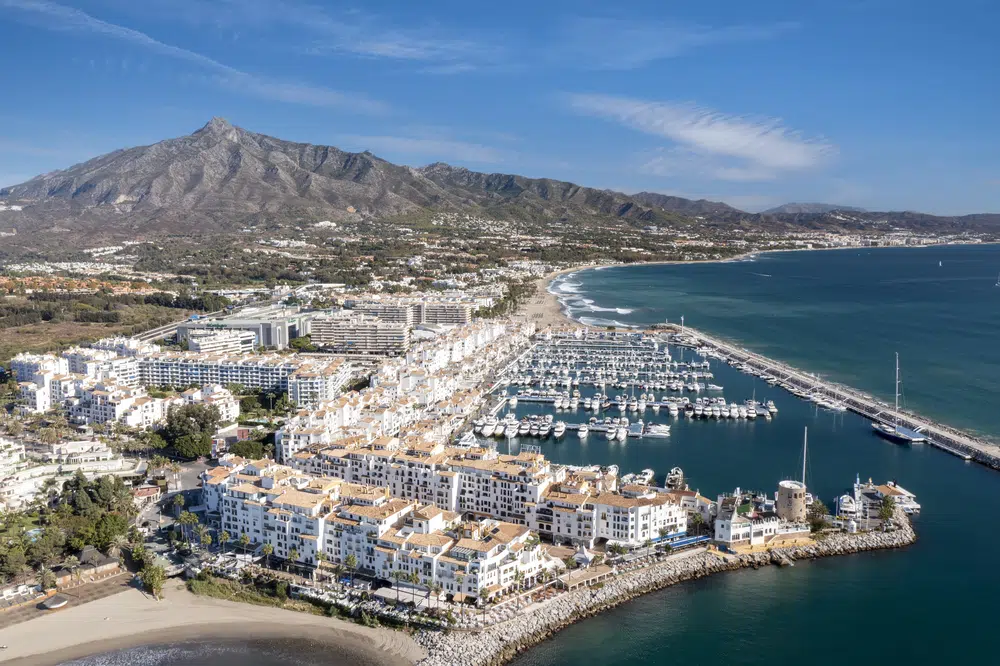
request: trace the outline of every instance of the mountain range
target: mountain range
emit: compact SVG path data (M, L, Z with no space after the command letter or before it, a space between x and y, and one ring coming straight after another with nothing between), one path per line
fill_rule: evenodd
M815 204L791 204L759 214L746 213L723 203L644 192L631 195L552 179L481 173L439 162L418 168L396 165L367 152L353 153L333 147L286 141L236 127L216 117L194 133L147 146L117 150L63 170L43 174L21 184L0 189L0 199L8 205L0 213L0 230L15 225L20 232L72 231L113 238L152 233L234 231L253 220L336 220L375 221L422 211L464 212L500 219L515 219L544 227L551 223L619 222L636 227L703 222L770 229L861 229L873 224L889 224L928 231L1000 229L1000 215L941 217L912 213L870 213L846 207Z

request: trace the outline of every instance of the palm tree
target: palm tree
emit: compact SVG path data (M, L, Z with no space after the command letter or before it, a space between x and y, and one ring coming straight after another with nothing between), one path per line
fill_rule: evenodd
M107 557L118 558L124 546L128 545L128 539L123 533L115 536L109 541L107 548Z
M71 555L65 558L62 564L63 568L69 570L74 578L77 576L79 569L80 562L77 556Z
M292 566L296 566L299 555L298 549L294 547L289 551L288 560Z
M415 572L411 572L407 577L407 581L413 585L411 589L411 593L413 605L416 606L415 599L417 590L416 586L420 584L420 579L419 575Z
M314 575L316 575L316 572L321 571L323 563L325 563L327 559L325 552L319 551L316 556L317 565L314 571ZM322 577L317 575L317 579L321 581Z
M246 550L250 543L250 537L244 532L239 538L238 542L244 554L246 553Z
M351 579L350 577L351 585L353 586L355 570L358 566L358 562L356 556L352 554L349 554L344 561L345 566L347 567L351 574Z
M262 547L262 552L266 559L266 567L270 569L270 558L273 553L274 549L272 544L267 543Z
M400 592L399 583L404 576L402 572L398 570L393 570L390 575L390 578L397 584L395 585L397 596L397 605L399 602L399 594Z
M519 570L515 572L514 581L517 586L518 591L523 591L524 573Z
M211 532L203 526L199 528L199 540L202 546L203 547L208 548L212 543L212 539Z
M485 616L487 600L486 597L488 593L488 589L484 587L479 589L478 593L483 612L483 620L485 623Z
M177 493L174 497L172 501L173 505L178 516L185 505L185 500L183 494Z
M435 582L430 584L430 589L434 596L435 602L435 608L439 607L440 595L443 590L443 586L439 583Z
M224 552L226 545L227 547L231 539L231 536L228 531L224 530L219 534L220 547Z
M177 462L173 462L169 464L169 469L173 476L175 484L175 488L179 489L179 476L182 469L181 465Z

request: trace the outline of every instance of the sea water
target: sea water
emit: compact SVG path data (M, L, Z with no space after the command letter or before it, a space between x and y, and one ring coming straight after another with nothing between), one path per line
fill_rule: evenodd
M713 360L714 383L724 385L726 400L774 399L780 410L772 421L690 421L646 413L646 420L675 423L670 438L608 443L601 435L532 442L556 462L618 464L624 473L653 467L660 481L672 466L682 467L691 486L710 498L738 487L774 491L780 479L801 477L803 430L808 427L807 485L829 506L858 476L880 482L893 479L916 494L924 510L914 521L919 541L905 550L862 554L718 575L653 593L568 628L515 660L516 666L561 666L567 664L740 664L764 666L792 658L820 666L839 666L855 658L870 663L996 663L993 609L1000 586L995 563L1000 542L995 514L1000 505L1000 473L924 445L901 446L876 437L865 420L853 414L828 412ZM554 286L574 316L595 326L616 321L636 325L680 321L796 366L893 399L894 353L900 351L906 406L946 422L994 435L1000 431L995 414L999 361L1000 288L995 287L1000 247L982 246L763 254L752 261L693 265L647 265L582 272L564 277L570 291ZM586 422L589 411L555 416L568 422ZM548 412L552 409L519 403L517 413Z

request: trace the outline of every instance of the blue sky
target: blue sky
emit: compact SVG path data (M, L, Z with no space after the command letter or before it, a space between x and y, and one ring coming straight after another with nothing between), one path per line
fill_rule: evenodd
M217 115L252 130L288 139L370 151L394 162L418 165L440 160L479 170L545 176L630 192L645 190L725 201L750 211L790 201L822 201L882 210L918 210L937 213L1000 212L1000 39L1000 4L994 0L716 0L707 2L552 0L494 3L434 0L349 3L311 0L0 0L0 185L12 184L111 150L189 133Z

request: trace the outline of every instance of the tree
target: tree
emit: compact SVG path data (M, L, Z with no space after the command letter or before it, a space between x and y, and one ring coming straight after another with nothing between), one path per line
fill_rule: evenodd
M176 514L180 516L183 509L185 505L185 499L182 493L176 493L172 501Z
M146 564L141 571L139 575L141 582L158 601L162 592L163 586L166 580L166 573L163 567L153 564Z
M198 519L194 514L187 511L183 511L178 519L178 523L182 526L182 532L186 541L187 541L190 546L191 538L191 527L198 524Z
M211 534L207 527L203 525L198 525L196 532L197 538L199 542L202 547L207 547L211 545L212 541Z
M65 558L62 563L62 567L70 572L75 577L79 570L80 561L77 556L71 555Z
M59 439L58 432L52 428L43 428L39 433L39 438L41 442L51 445L56 443Z
M288 559L292 566L296 565L299 555L299 551L294 547L290 549Z
M231 539L231 536L228 531L224 530L220 533L219 538L220 548L224 551L226 547L229 543Z
M270 558L273 553L274 549L272 544L267 543L262 547L262 552L266 559L266 567L270 569Z
M114 558L119 558L123 548L128 544L128 540L125 534L117 534L112 538L107 547L107 556Z
M893 517L895 509L895 501L891 496L885 495L882 499L879 511L879 518L884 521L888 521Z
M358 565L358 562L356 556L350 553L344 560L344 564L350 572L351 576L350 581L352 586L353 586L355 571Z
M186 459L192 460L203 457L208 457L211 453L211 435L207 433L201 434L184 435L174 440L173 445L173 449L176 454Z
M254 440L237 441L229 447L229 452L237 456L251 460L258 460L264 457L265 454L263 442Z
M20 421L16 420L10 420L6 425L6 429L9 434L13 437L19 437L23 434L24 430L24 426Z
M415 600L417 587L420 583L420 579L419 575L415 572L411 572L407 577L407 581L413 586L411 589L411 593L414 606L416 606Z
M399 598L400 590L399 583L405 575L401 571L397 570L393 570L390 575L390 578L394 581L396 590L397 605L399 602Z
M694 528L696 533L700 532L704 522L703 516L699 513L694 513L691 517L691 523Z
M218 407L195 404L187 404L170 409L163 432L164 439L170 444L176 454L185 458L192 459L209 455L211 451L211 437L217 429L221 420Z
M245 554L246 550L250 543L250 537L244 532L239 538L238 543Z
M807 521L810 525L811 532L818 532L826 527L826 517L830 513L823 502L816 497L809 507L807 514Z
M38 580L43 590L49 590L56 587L56 579L54 573L48 568L43 566L39 568Z

